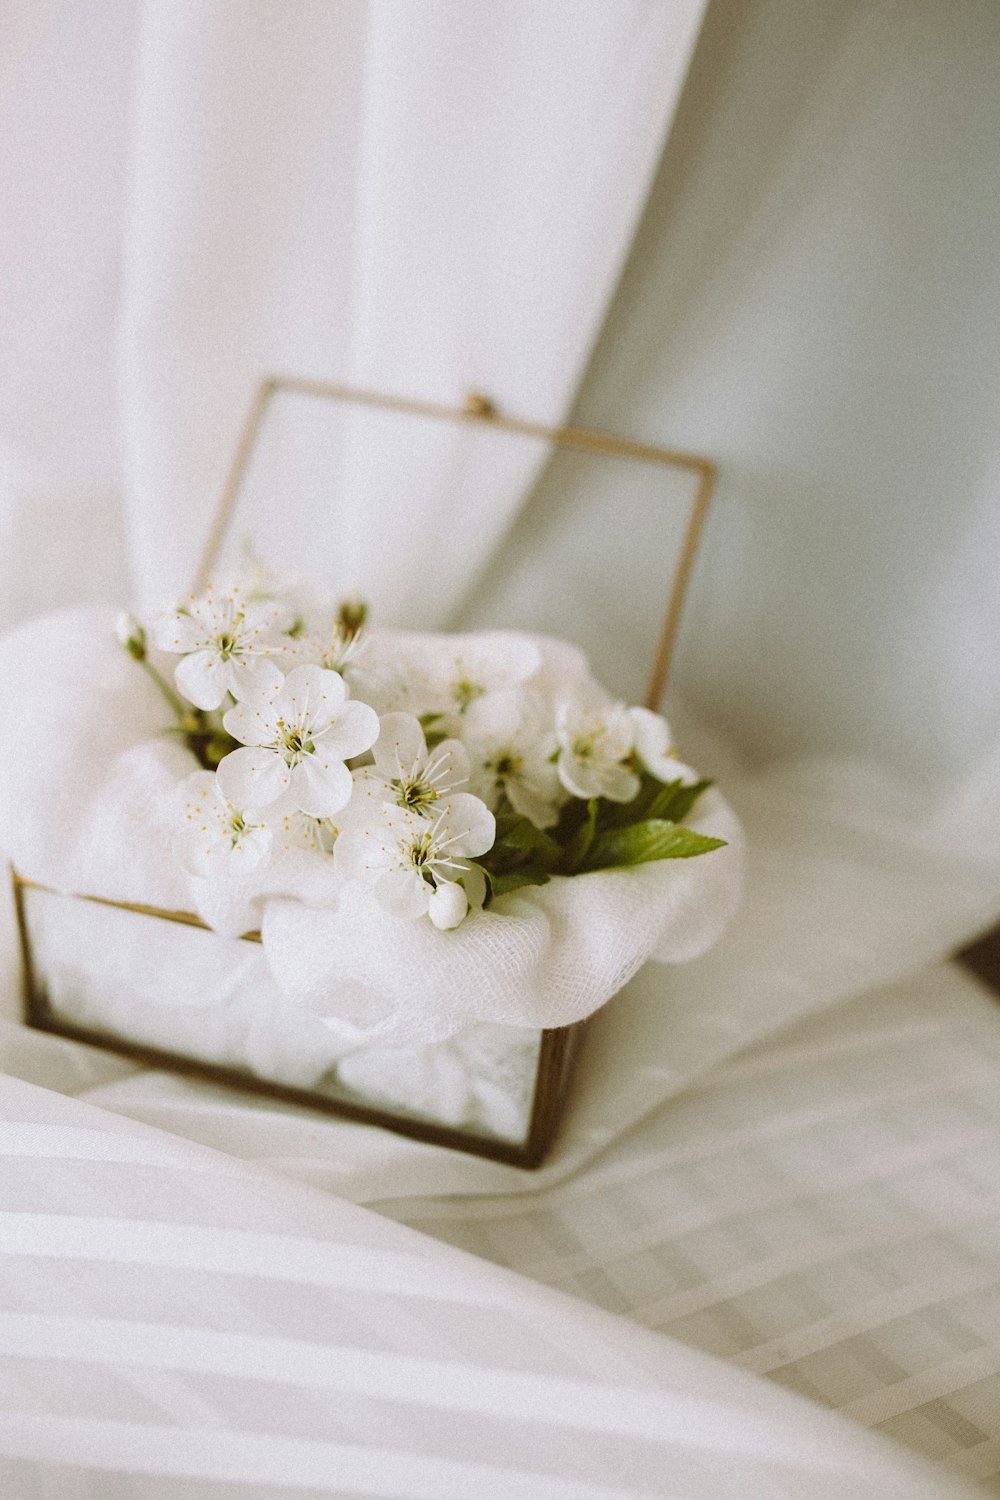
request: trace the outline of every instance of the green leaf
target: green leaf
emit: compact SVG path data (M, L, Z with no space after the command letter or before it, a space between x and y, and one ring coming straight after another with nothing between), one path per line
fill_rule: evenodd
M562 848L566 848L581 825L587 821L589 816L589 803L574 797L564 804L560 811L556 825L551 831L551 835ZM602 809L610 805L599 800L599 821Z
M565 874L574 873L585 859L593 843L596 831L599 806L597 799L590 799L586 805L586 816L565 844L559 867L561 872Z
M664 819L648 819L625 828L607 830L596 838L582 869L589 871L607 868L628 867L663 859L693 857L722 847L725 841L706 836Z
M680 824L685 819L702 793L714 784L708 780L703 780L691 785L685 785L679 781L664 786L661 792L652 802L646 814L648 818L665 820Z
M616 803L600 798L598 822L598 830L629 826L650 816L650 806L663 790L663 784L647 772L640 771L640 789L634 798L628 803Z
M535 862L545 869L553 869L562 861L563 849L559 843L524 817L519 817L515 823L507 828L503 834L502 845L504 849L532 855Z
M536 866L526 866L520 869L501 874L492 875L487 872L490 888L490 898L496 898L523 887L544 885L549 882L550 876L546 871Z
M436 712L429 712L420 716L418 721L423 729L428 750L434 749L447 738L446 732L437 727L442 716Z
M683 783L679 778L669 783L662 783L652 790L652 795L645 799L646 805L642 808L641 815L631 821L644 821L652 818L679 821L670 817L670 809L676 796L682 789Z

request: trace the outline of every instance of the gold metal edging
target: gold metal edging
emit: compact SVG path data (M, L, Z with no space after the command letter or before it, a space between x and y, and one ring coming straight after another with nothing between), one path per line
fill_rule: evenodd
M124 902L94 895L58 891L54 888L24 877L11 866L11 875L15 891L15 899L19 910L23 904L22 889L34 889L49 895L64 895L70 898L164 920L196 928L222 936L195 914L190 912L161 908L147 904ZM255 930L240 935L233 940L261 943L261 933Z
M269 405L278 393L287 392L391 412L453 422L478 422L513 434L540 439L558 447L684 469L698 476L697 487L667 601L646 696L646 707L657 708L664 692L684 602L705 519L717 477L717 466L711 459L679 449L648 444L596 430L567 426L553 427L500 413L490 398L478 392L470 392L463 406L456 407L297 376L272 374L259 381L249 407L197 569L193 588L196 593L203 591L217 562Z
M525 1150L525 1166L536 1167L541 1164L551 1144L559 1121L560 1109L566 1090L576 1042L582 1029L583 1021L542 1032L531 1112Z
M225 1084L253 1094L315 1110L321 1114L361 1124L375 1125L416 1141L479 1156L528 1170L540 1165L555 1127L567 1034L576 1027L542 1031L530 1118L523 1145L421 1120L385 1109L276 1083L233 1068L212 1065L186 1055L132 1043L113 1034L68 1023L52 1011L36 980L23 892L32 890L168 921L214 933L198 916L189 913L61 891L24 877L11 865L10 872L22 963L24 1023L31 1027L104 1050L153 1068L168 1068L189 1077ZM234 941L261 942L260 932L249 932Z

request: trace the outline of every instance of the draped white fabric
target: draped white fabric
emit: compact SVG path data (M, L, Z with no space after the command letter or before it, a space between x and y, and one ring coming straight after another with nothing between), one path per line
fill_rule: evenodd
M899 979L894 1025L921 1024L922 986L904 977L992 919L1000 908L1000 725L995 410L1000 387L995 174L1000 13L991 0L843 5L840 0L712 0L643 222L631 243L701 21L701 3L507 4L189 0L157 4L10 0L0 13L0 279L5 297L0 393L0 620L82 598L155 597L186 580L254 378L275 366L455 401L478 385L511 410L554 421L566 412L603 324L575 409L582 420L713 454L723 473L682 640L671 717L692 760L716 768L749 831L749 896L742 917L717 952L682 972L648 969L593 1026L562 1143L533 1189L586 1180L585 1165L619 1140L626 1171L671 1138L676 1100L698 1078L727 1111L726 1059L875 984ZM365 1202L437 1196L485 1195L501 1220L524 1178L506 1170L152 1073L20 1028L11 983L0 1045L2 1068ZM394 507L362 508L379 486L379 464L367 454L331 501L330 580L361 579L383 607L423 623L490 624L516 594L525 538L547 535L526 489L531 463L490 475L489 503L466 515L438 511L444 447ZM861 1127L884 1204L892 1200L893 1141L921 1124L918 1113ZM628 579L622 652L638 646L661 602L657 582ZM995 1045L997 1018L984 1004L950 1057L965 1081ZM998 1128L957 1084L955 1139L992 1151ZM11 1494L50 1437L43 1422L11 1449ZM985 1480L1000 1470L1000 1425L987 1422L969 1473ZM925 1192L938 1223L965 1167L956 1153ZM205 1394L170 1388L161 1371L156 1398L193 1423ZM470 1228L469 1245L548 1274L498 1234L499 1250ZM997 1307L986 1269L966 1264L978 1307ZM836 1361L818 1373L812 1395L838 1405ZM548 538L551 588L568 587L558 536ZM699 1180L707 1221L726 1199L708 1171ZM902 1093L935 1063L933 1047L899 1075ZM914 1417L896 1435L939 1456ZM86 1191L116 1202L118 1166ZM550 1277L600 1300L595 1277ZM883 1085L872 1075L858 1097L861 1119ZM967 1244L944 1255L956 1287ZM115 1494L83 1477L65 1494ZM193 1494L178 1473L155 1494ZM400 565L400 524L417 550ZM52 1209L73 1182L55 1172ZM51 1327L53 1351L80 1333ZM98 1438L74 1428L78 1455ZM795 1112L774 1101L776 1130ZM87 1418L123 1398L105 1392ZM423 1216L443 1235L446 1210ZM62 1120L54 1097L38 1119ZM984 1369L1000 1345L986 1332Z
M1000 1175L998 1171L1000 1031L996 1000L954 965L937 965L808 1021L714 1069L675 1101L651 1112L631 1135L620 1136L570 1179L511 1197L398 1199L378 1206L406 1223L763 1375L929 1456L954 1474L981 1481L996 1495L1000 1470Z
M477 7L455 0L414 7L400 0L332 6L188 2L146 8L141 34L122 320L122 351L133 552L139 596L151 603L187 585L205 531L206 517L255 380L267 369L354 379L376 388L455 403L468 388L483 386L506 407L556 421L566 409L617 279L671 116L705 0L619 0L593 9L585 26L570 0ZM366 452L334 510L325 554L310 559L318 576L363 589L386 622L438 626L485 558L522 496L526 475L513 459L509 481L471 511L447 505L440 470L457 439L451 434L412 467L402 537L398 495L382 498L377 471L391 456Z
M652 1496L841 1500L941 1500L964 1492L858 1430L730 1368L336 1200L8 1078L0 1086L5 1194L0 1219L0 1476L5 1496L178 1498L325 1495L515 1500L616 1500Z

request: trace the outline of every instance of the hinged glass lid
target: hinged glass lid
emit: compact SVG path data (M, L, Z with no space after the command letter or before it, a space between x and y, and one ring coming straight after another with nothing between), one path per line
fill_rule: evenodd
M365 598L374 624L410 629L514 628L568 637L587 652L596 673L612 691L627 699L660 702L693 560L715 477L715 465L704 457L582 429L546 427L500 413L487 397L474 393L454 408L293 377L273 377L262 382L252 404L219 507L213 517L196 583L203 586L213 570L244 562L248 550L288 576L303 576L328 595Z

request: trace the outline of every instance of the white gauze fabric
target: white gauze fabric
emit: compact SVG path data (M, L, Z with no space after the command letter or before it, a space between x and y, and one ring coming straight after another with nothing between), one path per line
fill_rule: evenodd
M672 964L696 958L718 938L737 906L741 889L742 836L738 819L717 792L706 793L689 825L728 843L706 856L562 878L507 894L451 932L438 932L430 923L396 918L383 909L362 883L345 883L336 909L318 910L281 898L267 902L262 929L265 951L281 990L322 1015L328 1011L347 980L364 987L357 999L364 1011L355 1018L369 1036L400 1042L441 1041L474 1022L489 1021L534 1028L564 1026L587 1017L609 1000L651 956Z
M0 640L0 671L6 689L0 699L0 843L16 869L27 878L58 889L176 909L187 904L186 883L179 868L166 857L165 809L171 788L197 765L188 751L163 732L175 721L171 710L147 675L129 658L114 637L114 614L96 607L65 610L27 622Z
M741 890L742 838L739 821L714 789L700 800L691 826L726 841L726 847L701 857L563 878L506 895L450 932L387 914L361 882L336 882L329 867L316 863L311 877L292 861L269 868L259 885L228 893L185 875L173 849L173 790L195 765L192 755L163 737L172 715L156 688L116 642L110 613L72 610L23 626L0 645L0 669L14 689L0 715L0 756L7 792L0 835L23 876L62 891L196 912L228 937L261 925L265 955L281 995L357 1045L376 1040L394 1045L438 1043L481 1021L533 1028L559 1027L584 1018L609 1000L650 957L677 963L697 957L714 943L736 908ZM563 676L580 680L583 658L564 643L539 641L550 692ZM168 985L169 1005L182 1009L191 1002ZM26 725L36 754L21 754ZM181 929L170 940L179 945L190 939Z

